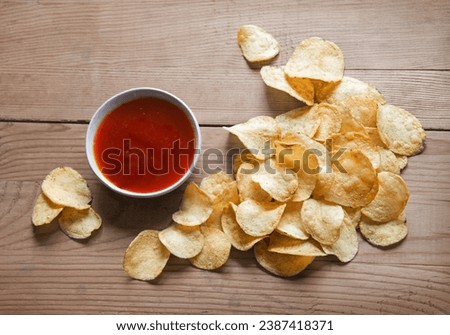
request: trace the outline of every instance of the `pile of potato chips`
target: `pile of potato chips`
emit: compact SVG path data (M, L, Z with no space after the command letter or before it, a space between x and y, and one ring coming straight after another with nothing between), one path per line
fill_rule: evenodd
M38 197L35 204L32 215L32 224L37 227L50 224L54 219L58 218L59 227L68 236L75 239L84 239L90 237L93 232L101 227L102 221L100 217L90 205L92 197L86 181L77 171L69 167L58 167L50 172L45 178L41 186L41 192Z
M317 256L335 255L342 262L350 262L358 252L358 229L365 239L375 246L388 246L403 240L407 233L405 209L409 196L408 188L400 173L407 163L407 157L423 151L425 133L419 121L406 110L386 103L384 98L377 90L366 83L344 75L344 60L341 50L332 42L315 37L300 42L285 67L265 66L261 68L261 75L265 83L298 99L307 105L274 117L258 116L245 122L225 129L238 137L246 149L234 161L234 179L223 172L205 177L199 186L194 183L187 185L179 211L173 214L173 224L160 232L151 230L144 231L131 243L124 256L124 269L133 278L144 280L154 279L161 273L171 254L188 259L198 268L212 270L224 265L229 256L231 246L244 251L253 248L257 262L268 271L276 275L286 277L296 275L305 269ZM258 43L259 32L251 37L251 30L246 30L246 41ZM247 59L251 46L242 47ZM259 45L274 46L266 42Z

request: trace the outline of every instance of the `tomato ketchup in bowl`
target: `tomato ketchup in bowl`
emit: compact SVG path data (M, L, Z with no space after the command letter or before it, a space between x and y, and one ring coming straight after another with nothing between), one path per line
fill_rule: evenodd
M146 198L159 196L167 193L177 188L191 175L200 155L201 141L201 135L198 123L194 115L190 109L182 100L170 93L159 89L143 87L131 89L120 93L112 97L100 106L92 118L87 130L86 143L86 151L89 164L96 175L106 186L119 193L128 196Z

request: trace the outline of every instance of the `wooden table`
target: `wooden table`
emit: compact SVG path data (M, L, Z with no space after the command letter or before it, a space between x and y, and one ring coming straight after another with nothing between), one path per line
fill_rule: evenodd
M299 313L392 314L446 314L450 312L450 36L450 4L447 0L414 1L132 1L62 1L44 0L38 1L0 0L0 313L7 314L193 313L208 314ZM216 148L225 151L239 144L220 127L246 121L256 115L275 115L300 105L293 98L266 89L257 70L249 67L240 55L235 36L238 26L250 23L260 25L273 34L283 49L274 64L284 64L299 41L311 36L319 36L334 41L344 51L347 74L371 83L381 91L389 102L409 110L419 118L427 132L426 150L420 155L411 158L403 176L409 185L411 196L407 208L409 236L396 248L381 250L361 241L359 254L350 264L342 265L330 257L315 261L307 271L294 279L283 279L270 275L259 268L250 252L233 251L227 265L215 273L195 269L186 261L172 257L163 275L151 284L133 280L122 271L122 257L130 241L143 229L162 229L170 223L170 216L178 207L182 190L155 200L126 199L109 191L97 181L87 164L84 147L87 124L98 106L113 94L131 87L151 86L169 90L187 102L198 117L204 139L203 149ZM94 195L93 205L105 220L100 232L86 242L73 241L52 226L45 232L33 230L29 217L42 180L50 170L61 165L70 165L86 177Z

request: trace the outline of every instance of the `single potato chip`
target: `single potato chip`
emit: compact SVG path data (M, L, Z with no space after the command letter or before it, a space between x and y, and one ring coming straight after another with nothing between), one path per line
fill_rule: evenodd
M286 113L276 116L275 119L281 132L281 137L283 137L287 134L297 134L301 133L311 138L315 135L320 125L320 121L319 115L317 112L317 105L310 107L302 107L294 109Z
M51 223L59 214L63 209L64 207L53 204L43 193L40 193L36 200L32 215L32 222L34 226L39 226Z
M344 220L344 211L341 206L312 199L308 199L303 204L301 211L301 217L306 231L317 241L323 245L331 245L337 241L340 234L340 230Z
M268 251L273 252L284 254L303 256L325 256L326 254L323 250L321 246L318 242L311 238L304 240L297 239L284 235L274 232L270 236Z
M160 275L167 263L170 257L170 251L159 241L159 232L155 230L143 230L130 244L125 253L123 261L123 269L132 278L145 281L149 281L155 279Z
M222 229L221 221L221 217L223 212L225 208L227 208L230 202L236 204L240 203L240 199L239 195L236 181L232 181L232 182L228 184L228 187L222 190L221 194L216 197L213 202L212 206L213 210L210 216L204 224L208 226L214 227L220 229Z
M211 174L203 178L200 184L200 188L209 195L212 201L213 201L223 193L234 181L231 177L223 171L213 174Z
M359 228L362 235L367 241L373 245L378 246L384 247L392 245L397 243L403 240L406 236L408 231L406 223L406 219L404 217L400 217L381 224L367 219L367 218L362 219L359 225Z
M102 224L102 220L100 216L91 208L81 210L73 209L75 208L65 207L58 218L60 229L68 236L75 239L85 239L91 236L92 233L100 228Z
M300 101L301 101L310 106L313 102L306 97L304 97L297 91L292 88L287 80L285 76L284 67L270 66L263 66L260 71L260 74L265 84L268 86L286 93Z
M362 214L374 221L379 222L386 222L397 218L405 208L409 198L409 191L405 182L401 176L390 172L380 172L378 175L378 181L379 187L374 199L366 206L361 209Z
M90 203L92 199L91 194L86 181L77 171L69 167L58 167L51 171L45 178L41 185L42 191L48 198L52 202L56 205L66 207L70 207L78 209L86 209L90 207Z
M317 141L323 142L329 138L333 135L338 133L341 128L342 123L337 110L335 106L326 103L322 103L317 105L315 113L317 113L319 117L320 123L319 127L313 137Z
M273 232L280 220L286 206L286 204L275 203L271 202L259 202L249 199L240 203L236 211L236 220L245 233L252 236L258 237L267 235Z
M186 187L179 210L172 215L172 220L179 224L187 226L192 226L199 225L203 223L208 219L212 212L212 202L208 194L203 191L198 185L192 182Z
M284 235L297 239L306 240L311 236L307 233L301 218L301 212L302 202L287 202L285 209L279 223L276 228L276 231Z
M267 159L264 149L268 149L271 142L279 138L280 129L278 127L278 123L272 118L268 116L257 116L244 123L238 124L231 127L224 127L224 129L237 136L244 145L257 159L262 160Z
M203 235L200 230L200 226L189 227L178 224L173 224L158 233L159 238L161 242L171 253L177 257L185 259L194 257L200 253L204 245L205 240Z
M271 201L272 197L264 190L263 190L259 184L254 181L252 177L257 171L257 167L249 163L242 163L239 168L236 174L236 178L237 186L239 193L240 200L243 201L250 199L257 201Z
M390 150L399 155L411 156L420 153L424 147L424 142L426 135L419 120L409 112L401 108L388 104L378 106L377 123L378 130L381 139Z
M357 234L356 229L351 217L345 213L344 222L341 228L340 235L337 241L330 245L323 245L323 250L328 254L334 255L342 262L349 262L356 256L359 247L359 243Z
M278 55L280 48L279 44L275 38L260 27L253 25L242 25L237 32L237 40L245 59L251 63L255 63L268 62Z
M257 242L268 236L254 237L246 234L239 225L236 220L237 205L230 203L229 207L225 209L221 217L222 228L223 232L227 235L233 247L239 250L244 251L251 249Z
M216 228L204 226L200 226L201 232L204 236L205 240L204 245L200 253L196 256L190 259L190 261L195 267L206 270L214 270L221 267L226 263L229 257L231 248L231 244L227 236L220 230Z
M269 272L278 276L285 277L291 277L296 275L305 270L308 265L311 264L314 259L314 256L302 256L283 254L268 251L268 242L266 238L256 244L254 248L254 252L256 260L263 268Z

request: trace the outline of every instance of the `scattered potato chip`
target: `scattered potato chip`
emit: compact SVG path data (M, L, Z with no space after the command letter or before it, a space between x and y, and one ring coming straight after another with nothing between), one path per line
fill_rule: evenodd
M315 112L319 116L320 124L316 132L313 137L315 140L323 142L334 134L338 133L342 125L342 123L337 110L335 106L326 103L318 104Z
M193 226L191 227L178 224L173 224L158 233L159 238L161 242L170 252L177 257L185 259L194 257L200 253L204 245L205 240L199 226Z
M34 226L39 226L51 223L59 214L63 209L63 207L54 204L42 193L40 193L35 203L32 215L32 222Z
M222 228L223 232L227 235L231 243L235 248L239 250L244 251L251 249L257 242L268 236L254 237L246 234L239 225L236 220L236 215L237 205L230 203L230 206L224 210L221 218Z
M270 235L268 251L273 252L292 255L305 256L325 256L326 254L323 250L321 246L318 242L311 238L304 240L297 239L275 232Z
M267 235L273 232L280 220L286 206L286 204L263 202L259 202L249 199L240 203L236 211L236 220L245 233L252 236L258 237Z
M209 195L213 202L217 196L218 198L230 185L234 183L234 180L229 175L222 171L214 174L206 176L208 177L203 178L200 184L200 188Z
M67 207L62 210L62 211L58 219L61 230L67 235L72 238L77 239L85 239L91 236L94 231L100 228L102 224L102 220L98 214L91 208L79 210L73 208Z
M391 151L400 155L411 156L420 153L424 147L425 133L419 120L409 112L401 108L388 104L383 105L379 105L377 117L377 125L379 133L381 139Z
M314 239L324 245L330 245L336 242L339 237L340 230L344 220L344 211L341 206L312 199L308 199L303 204L301 211L302 222L303 222L305 229Z
M292 171L285 168L277 164L275 159L269 159L259 164L258 171L252 175L252 180L260 185L262 189L268 193L275 200L283 202L289 200L297 189L298 185L297 175Z
M237 35L237 40L243 55L248 62L255 63L268 62L278 55L280 48L279 44L273 36L261 28L255 25L244 25L239 28Z
M149 281L154 279L160 275L170 257L170 251L159 241L159 232L155 230L143 230L130 244L125 253L123 261L123 267L126 273L132 278L145 281Z
M179 224L187 226L192 226L199 225L203 223L208 219L212 212L212 202L210 198L207 193L200 189L198 185L192 182L186 187L179 210L172 215L172 220Z
M319 115L317 112L317 105L310 107L305 107L297 108L286 113L276 116L275 119L281 132L281 136L283 137L287 134L296 134L301 133L311 138L312 138L317 131L320 125L320 120Z
M263 66L260 71L261 76L265 84L268 86L286 93L300 101L301 101L308 105L312 105L313 101L309 99L304 97L297 91L292 88L287 80L285 76L284 67L268 66Z
M225 208L227 208L230 202L236 204L240 203L240 199L236 181L231 181L233 182L229 183L227 188L223 189L221 193L214 200L212 206L213 210L210 216L204 224L208 226L214 227L222 230L221 217L223 212Z
M200 253L196 256L190 259L191 262L195 267L206 270L214 270L221 267L226 263L228 259L230 254L231 244L228 239L227 235L220 230L216 228L204 226L201 226L200 229L205 238L204 245Z
M266 191L262 189L260 185L253 180L252 175L257 172L257 167L249 163L242 163L239 168L236 174L237 187L239 192L240 200L243 201L250 199L257 201L270 201L272 198Z
M314 259L314 256L302 256L282 254L268 251L268 241L265 239L256 244L254 250L255 257L258 263L265 269L269 272L278 276L285 277L291 277L296 275L305 270L308 265L311 264Z
M361 212L370 219L377 222L386 222L397 218L404 209L409 198L409 192L406 184L402 177L396 174L389 172L380 172L378 175L378 181L379 187L374 199L366 206L362 208Z
M360 232L368 242L376 246L386 247L397 243L403 240L406 236L408 232L407 226L404 218L399 217L384 223L380 223L371 221L367 219L362 219L359 225Z
M257 116L244 123L238 124L231 127L224 127L224 129L237 136L244 145L257 159L261 160L265 159L264 149L268 149L267 144L278 139L280 131L277 122L272 118L268 116Z
M86 209L90 207L90 203L92 199L90 191L84 178L75 170L69 167L58 167L51 171L45 178L41 185L42 191L48 198L52 202L56 205L66 207L70 207L78 209Z
M340 233L338 240L331 245L324 245L322 246L325 253L334 255L342 262L350 262L356 255L358 251L358 247L359 243L355 225L354 224L351 217L345 213L344 222L341 228Z
M309 236L304 227L301 216L301 212L302 202L287 202L285 209L279 223L276 228L276 231L284 235L297 239L304 240L308 240Z

